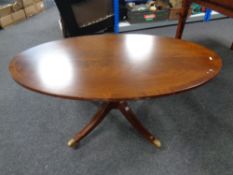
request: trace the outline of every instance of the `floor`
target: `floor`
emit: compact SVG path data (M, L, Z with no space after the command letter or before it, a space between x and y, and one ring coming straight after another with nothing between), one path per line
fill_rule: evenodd
M125 120L118 111L113 111L96 130L81 142L77 150L67 148L66 143L73 133L81 129L94 113L99 104L93 102L65 100L38 94L27 90L19 86L11 79L8 69L8 65L12 57L21 51L44 42L61 39L62 35L57 23L59 16L56 8L52 8L24 22L0 31L0 165L0 175L72 175L76 174L81 175L143 175L220 175L233 175L233 169L233 74L233 51L228 50L233 39L233 19L218 20L207 23L195 23L187 25L184 35L184 39L198 43L216 51L223 58L223 69L217 78L205 85L190 91L176 95L146 101L142 100L129 103L147 128L160 137L163 145L161 150L156 149L139 135ZM134 32L174 37L176 26Z

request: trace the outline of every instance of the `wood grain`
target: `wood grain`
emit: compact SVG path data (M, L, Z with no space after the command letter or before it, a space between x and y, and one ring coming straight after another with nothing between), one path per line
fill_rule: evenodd
M45 94L60 97L72 99L114 101L125 100L131 100L145 98L149 98L178 92L190 89L200 85L215 77L220 70L222 65L220 57L214 52L202 46L186 41L176 39L146 35L131 34L113 35L102 35L79 37L46 43L27 50L14 57L10 64L9 69L14 80L26 88Z

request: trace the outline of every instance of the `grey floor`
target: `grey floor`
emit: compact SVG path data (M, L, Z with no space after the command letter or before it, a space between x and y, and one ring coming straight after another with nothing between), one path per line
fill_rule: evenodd
M77 131L82 128L94 113L99 105L93 102L65 100L41 95L27 90L19 86L12 80L8 71L8 63L14 55L23 50L41 43L62 38L57 22L58 14L54 7L45 12L17 25L12 26L5 30L0 31L0 175L72 175L76 174L81 175L171 175L233 175L233 169L233 59L233 52L228 49L233 39L233 20L229 19L214 21L207 23L196 23L187 25L184 38L204 45L214 50L222 57L224 66L219 76L208 84L188 92L147 101L139 101L130 103L143 124L162 139L163 146L161 150L156 149L142 138L125 120L118 111L113 111L93 133L83 140L77 150L72 150L66 146L67 140ZM137 32L142 33L170 36L174 36L176 26Z

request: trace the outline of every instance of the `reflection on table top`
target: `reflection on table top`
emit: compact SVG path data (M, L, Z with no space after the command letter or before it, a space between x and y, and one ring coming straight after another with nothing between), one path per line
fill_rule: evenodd
M10 71L13 77L17 82L25 87L35 91L50 95L74 99L101 100L124 100L154 97L173 93L189 89L200 85L216 76L220 70L222 65L221 60L217 54L210 50L199 45L189 42L170 38L135 34L113 35L101 35L80 37L57 41L46 43L27 50L15 56L10 65Z

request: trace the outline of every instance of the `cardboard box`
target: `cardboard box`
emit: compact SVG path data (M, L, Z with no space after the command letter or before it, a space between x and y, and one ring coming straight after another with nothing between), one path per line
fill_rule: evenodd
M14 4L13 2L12 10L13 8L13 11L18 11L22 9L23 7L23 1L21 0L16 0Z
M19 11L12 13L13 22L15 23L23 20L27 18L26 17L24 10L19 10Z
M3 17L8 15L12 13L12 4L7 4L9 5L0 6L0 17Z
M27 17L30 17L38 13L37 7L34 3L33 5L31 5L25 8L24 10Z
M24 10L19 10L19 11L12 13L11 14L0 18L0 27L3 28L4 28L12 24L16 23L25 19L26 19L26 16Z
M36 3L25 8L24 10L27 17L30 17L38 13L39 13L44 10L44 5L43 1L39 1L41 2Z
M23 4L23 5L25 8L34 4L36 2L33 0L22 0Z
M14 23L13 19L11 14L0 18L0 25L3 29L4 28Z
M32 5L38 2L43 1L41 0L16 0L16 1L17 4L21 4L23 6L21 7L25 7L24 8Z
M169 1L171 4L173 8L181 8L182 6L182 1L184 0L169 0Z
M14 5L3 6L5 7L0 9L3 11L0 11L3 16L1 17L0 15L0 28L4 28L12 24L16 23L25 19L27 18L25 17L30 17L34 15L39 13L44 10L44 5L43 1L40 0L39 2L34 3L31 5L23 9L19 10L18 10L14 12L12 8L8 8L13 6ZM18 0L14 3L20 3L20 0ZM17 9L16 7L15 10Z
M171 8L170 11L169 19L172 20L178 20L181 13L182 8ZM192 13L192 9L190 7L188 14L189 17Z
M43 0L18 0L16 1L21 1L24 7L27 7L40 2L41 3L43 3Z
M44 5L43 1L40 1L36 3L36 7L38 12L42 12L44 9Z

